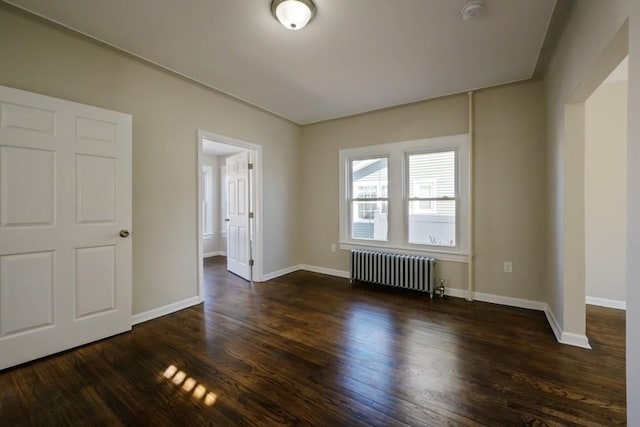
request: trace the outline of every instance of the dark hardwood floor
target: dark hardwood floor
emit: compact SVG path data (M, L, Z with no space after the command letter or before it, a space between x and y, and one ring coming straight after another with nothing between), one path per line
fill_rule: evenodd
M347 280L300 271L254 287L225 271L223 258L209 258L205 266L207 286L206 303L136 326L131 332L12 369L0 372L0 426L38 425L214 425L218 426L291 424L324 426L461 425L610 425L625 424L624 311L588 307L588 334L594 349L590 351L557 344L543 313L451 298L433 299L407 291L361 285L352 288Z

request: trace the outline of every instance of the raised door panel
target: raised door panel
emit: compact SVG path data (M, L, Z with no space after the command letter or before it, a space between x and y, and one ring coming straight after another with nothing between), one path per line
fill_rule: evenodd
M75 264L75 305L76 319L107 312L116 309L116 246L112 245L107 246L76 249Z
M76 222L80 224L87 223L116 223L116 199L117 167L116 159L104 157L84 155L76 155Z
M249 221L248 184L249 173L248 162L248 152L242 152L230 157L226 159L228 188L227 195L229 221L227 243L227 267L229 271L246 279L250 278L249 263L249 231L248 227Z
M237 215L237 201L236 182L229 179L228 184L228 190L227 194L228 200L227 204L228 214L231 215Z
M227 161L226 166L227 164L227 172L230 177L232 177L236 175L237 173L237 162L233 161Z
M131 238L119 238L118 231L131 228L131 117L124 114L0 86L0 370L8 367L129 330L131 325Z
M248 169L248 160L245 155L245 157L238 159L237 164L237 173L242 176L246 174Z
M246 186L247 182L245 178L237 178L237 212L239 216L243 216L247 214L247 190ZM242 218L243 221L245 218Z
M0 126L3 128L12 128L23 131L43 133L49 135L53 135L55 131L55 112L35 107L8 103L0 103Z
M229 225L228 228L227 241L228 245L227 252L227 256L229 260L237 260L238 256L238 227L235 225Z
M52 325L54 321L53 304L55 279L54 256L54 251L0 256L0 335L4 337L10 335L28 331L32 331Z
M111 122L84 117L76 117L76 135L79 142L91 143L114 146L117 140L117 124Z
M248 239L247 228L243 226L239 226L237 236L237 259L239 263L244 264L248 264L248 249L247 245Z
M54 152L36 149L6 146L1 146L0 151L0 227L51 226L55 221L55 194L56 168Z

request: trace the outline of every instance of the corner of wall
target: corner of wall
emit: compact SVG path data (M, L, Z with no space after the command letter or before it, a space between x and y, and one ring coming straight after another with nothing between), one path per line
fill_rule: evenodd
M558 342L562 344L570 345L587 349L591 349L588 338L585 334L580 334L565 332L556 318L551 308L548 304L545 303L544 312L548 322Z

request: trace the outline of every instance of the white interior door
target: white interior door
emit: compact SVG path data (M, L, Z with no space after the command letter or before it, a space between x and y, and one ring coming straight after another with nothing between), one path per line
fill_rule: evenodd
M0 370L5 368L122 332L131 329L131 238L120 237L120 231L131 227L131 116L58 99L0 86Z
M250 224L249 220L250 204L249 169L250 153L246 151L226 158L227 182L227 270L249 281L250 275L250 267L249 263L250 257Z

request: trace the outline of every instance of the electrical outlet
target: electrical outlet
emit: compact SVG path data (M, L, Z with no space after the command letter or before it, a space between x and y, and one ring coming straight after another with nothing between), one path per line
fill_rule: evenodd
M511 273L513 271L512 268L512 262L505 261L504 264L504 272Z
M331 252L336 252L337 248L336 249L336 244L331 244L330 248Z

